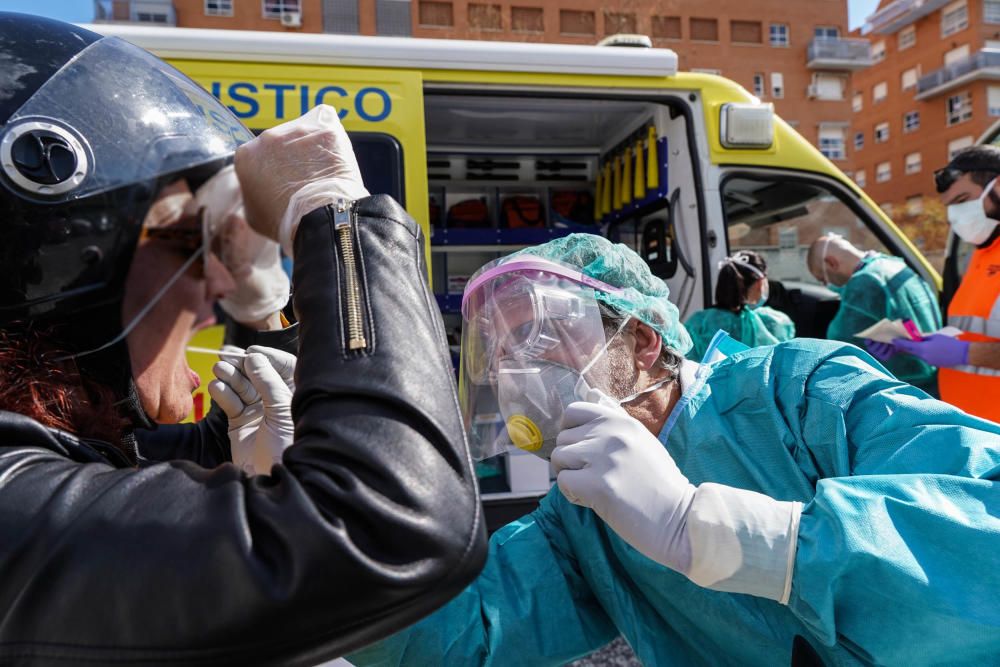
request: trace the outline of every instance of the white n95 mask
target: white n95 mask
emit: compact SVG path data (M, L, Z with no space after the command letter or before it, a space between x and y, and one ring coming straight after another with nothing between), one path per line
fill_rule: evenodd
M501 360L499 364L497 375L497 388L499 409L506 425L507 435L512 445L548 460L555 446L564 412L571 403L585 399L591 389L579 371L550 361L536 360L525 362L514 360Z
M985 199L990 196L997 179L993 179L984 189L979 198L948 206L948 220L955 234L967 242L976 245L984 243L994 231L999 223L995 220L988 217L985 210Z

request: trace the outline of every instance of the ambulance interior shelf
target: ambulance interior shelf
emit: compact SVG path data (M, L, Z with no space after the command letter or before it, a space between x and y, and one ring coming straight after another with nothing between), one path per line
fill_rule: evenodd
M509 155L493 157L487 155L431 154L428 160L430 219L432 227L432 244L438 246L527 245L539 243L576 231L595 231L592 179L596 168L596 158L591 156L555 156Z

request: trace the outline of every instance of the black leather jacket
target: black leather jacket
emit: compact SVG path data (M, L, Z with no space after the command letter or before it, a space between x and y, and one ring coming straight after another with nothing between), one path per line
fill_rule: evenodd
M372 197L356 203L348 226L337 230L332 206L305 216L296 235L295 298L300 346L293 410L297 438L271 476L246 477L231 463L208 469L184 459L133 469L109 446L56 432L15 413L0 413L0 663L125 664L165 663L314 665L397 631L442 605L475 577L485 558L486 544L472 465L466 447L442 325L424 279L424 252L418 226L390 198Z

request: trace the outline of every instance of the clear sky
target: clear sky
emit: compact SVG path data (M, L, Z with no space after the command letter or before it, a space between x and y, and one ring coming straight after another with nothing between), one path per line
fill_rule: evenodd
M0 10L19 11L37 14L74 22L87 22L93 19L93 0L0 0ZM867 16L874 12L879 0L847 0L849 9L849 22L851 29L862 24Z
M850 30L863 24L866 18L874 12L879 3L879 0L848 0L849 22ZM1 5L3 0L0 0Z
M0 0L0 10L23 12L50 17L72 22L90 22L94 16L94 0Z

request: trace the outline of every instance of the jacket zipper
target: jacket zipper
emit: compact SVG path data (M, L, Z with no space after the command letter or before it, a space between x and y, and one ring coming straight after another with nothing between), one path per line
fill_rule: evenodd
M349 350L359 350L368 347L364 329L364 320L363 303L361 294L358 261L355 251L352 229L352 221L355 215L354 208L350 200L340 199L336 202L334 214L334 227L345 271L345 280L343 286L346 307L347 333L347 345Z

